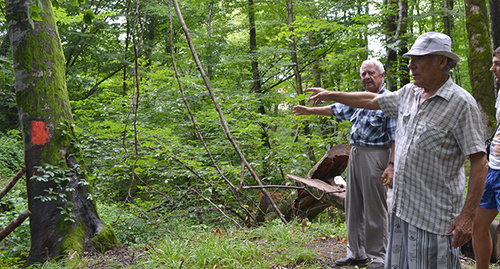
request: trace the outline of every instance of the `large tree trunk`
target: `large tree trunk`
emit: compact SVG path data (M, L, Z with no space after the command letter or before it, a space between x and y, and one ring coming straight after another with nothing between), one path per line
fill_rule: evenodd
M42 262L65 253L69 250L76 250L81 252L84 247L89 245L96 235L110 232L115 241L113 230L105 229L97 214L95 206L89 197L89 192L84 180L78 171L75 159L79 156L75 146L76 141L72 127L73 122L65 80L65 62L55 22L51 1L41 0L43 7L40 15L43 20L30 22L27 16L31 2L24 0L6 0L6 14L12 49L16 87L16 95L24 143L28 201L28 206L30 211L31 249L26 265Z
M470 79L472 88L473 95L485 114L484 118L488 120L490 126L495 126L495 93L493 75L489 70L492 58L492 53L488 14L485 0L465 0L466 23L469 41L469 53L468 58Z

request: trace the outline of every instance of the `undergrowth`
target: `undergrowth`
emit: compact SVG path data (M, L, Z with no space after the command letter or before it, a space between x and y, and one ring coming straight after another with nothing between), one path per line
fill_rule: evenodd
M288 268L292 266L296 268L320 268L320 262L317 258L318 253L310 248L308 244L334 238L345 238L346 234L343 216L339 210L332 208L329 213L328 210L312 222L308 221L305 227L298 220L285 224L279 220L270 221L260 227L250 228L239 228L221 229L216 227L196 226L182 226L177 228L175 232L165 233L155 243L152 239L149 244L130 244L129 249L133 252L140 253L132 264L119 264L115 261L107 261L107 266L98 268ZM52 261L44 264L41 268L93 268L104 261L97 261L89 256L71 254L56 262ZM120 238L126 238L127 230L117 229L117 233ZM182 220L173 221L178 225L182 225Z

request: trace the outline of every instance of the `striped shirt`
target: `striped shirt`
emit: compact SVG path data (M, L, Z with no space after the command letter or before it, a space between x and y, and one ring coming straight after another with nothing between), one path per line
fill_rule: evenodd
M393 118L386 117L381 110L371 110L358 108L354 108L338 103L331 106L333 115L340 121L350 121L351 123L350 143L353 145L362 146L390 146L394 142L397 120ZM382 89L377 93L382 94L387 91L383 86Z
M485 152L483 128L479 108L474 98L466 91L449 79L446 83L431 97L419 106L420 93L422 89L412 84L408 84L396 92L389 92L378 97L378 103L386 115L398 118L395 147L395 163L394 186L392 210L398 217L420 229L434 233L444 235L454 219L460 214L463 204L465 181L464 163L467 156L479 152Z

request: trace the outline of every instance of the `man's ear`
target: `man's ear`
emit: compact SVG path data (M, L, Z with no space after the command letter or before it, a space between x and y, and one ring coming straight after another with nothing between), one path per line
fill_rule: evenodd
M447 63L449 60L447 56L441 56L439 60L439 65L440 69L446 68L444 67L448 64Z

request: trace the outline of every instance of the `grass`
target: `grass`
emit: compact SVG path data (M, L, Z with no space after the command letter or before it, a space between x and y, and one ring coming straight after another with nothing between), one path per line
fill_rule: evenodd
M151 240L147 243L130 244L122 254L81 255L75 252L56 261L50 261L36 268L139 268L143 269L154 268L226 268L301 268L308 269L327 268L325 262L320 258L330 255L325 248L314 249L310 244L319 244L323 248L322 242L342 242L346 235L346 231L342 213L334 208L322 214L315 222L307 222L307 227L303 228L298 220L285 224L278 220L271 221L260 227L240 229L223 229L204 226L196 226L182 225L182 219L173 220L169 225L176 226L175 233L164 233L159 240ZM337 246L343 253L346 247L341 243ZM472 269L476 266L472 265L465 265L464 269ZM500 268L493 264L490 268ZM116 233L126 232L123 230Z
M168 234L159 242L147 245L140 252L138 247L131 251L138 251L140 256L136 258L134 263L127 265L114 261L106 260L106 268L242 268L323 268L317 252L308 247L309 243L334 238L344 238L346 234L343 220L333 221L319 220L314 223L308 222L308 226L303 228L298 220L285 225L279 220L272 221L263 226L255 228L221 230L223 229L194 229L186 227L178 236ZM41 268L95 268L97 263L102 265L102 261L97 261L90 258L74 255L71 260L68 256L56 262L46 262Z

